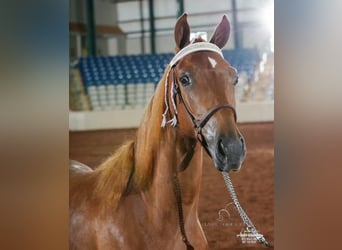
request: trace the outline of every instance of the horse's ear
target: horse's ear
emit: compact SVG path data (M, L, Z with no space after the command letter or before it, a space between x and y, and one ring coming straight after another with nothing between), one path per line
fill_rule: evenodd
M187 13L183 13L183 15L177 20L174 31L174 35L176 46L176 52L177 52L188 44L189 44L190 40L190 29L189 25L187 21Z
M221 21L217 27L216 28L210 40L210 42L215 44L220 48L222 49L224 47L228 40L230 32L230 24L226 15L224 15Z

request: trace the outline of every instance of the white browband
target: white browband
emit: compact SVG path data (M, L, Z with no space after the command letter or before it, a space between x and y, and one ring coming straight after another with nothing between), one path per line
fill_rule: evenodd
M167 99L168 85L169 74L171 70L181 59L190 54L194 52L203 51L209 51L214 52L218 54L224 59L221 49L217 46L215 44L207 42L198 42L196 43L191 43L179 51L173 58L170 62L169 65L170 67L167 74L165 82L165 95L164 99L165 103L165 110L162 116L163 116L161 127L165 127L165 126L168 122L172 127L176 126L178 122L177 117L178 113L173 94L174 92L174 83L175 79L172 78L172 84L170 93L170 97L173 107L175 113L173 116L173 118L168 121L166 121L166 116L168 111L169 113L169 108Z
M171 67L173 66L183 58L188 55L194 52L201 51L210 51L218 53L223 59L223 55L221 50L219 47L212 43L206 42L196 42L198 43L194 43L190 44L179 51L173 58L170 62L169 64Z

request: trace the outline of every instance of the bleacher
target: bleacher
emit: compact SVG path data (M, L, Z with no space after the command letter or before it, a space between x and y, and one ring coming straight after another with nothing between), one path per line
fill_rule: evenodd
M167 65L171 60L174 55L173 53L165 53L161 54L132 55L120 56L104 56L79 58L79 67L86 92L89 98L90 104L93 110L125 109L129 108L144 107L152 95L156 85L161 78ZM234 67L238 69L239 73L245 72L249 81L253 78L256 67L259 61L259 52L255 49L237 49L235 50L223 50L224 58Z

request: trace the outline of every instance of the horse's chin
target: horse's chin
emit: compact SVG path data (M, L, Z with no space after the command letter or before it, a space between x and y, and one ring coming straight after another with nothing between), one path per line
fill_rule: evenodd
M227 173L231 171L236 172L240 170L242 165L241 164L235 165L236 164L232 165L228 165L230 164L223 165L221 164L219 165L214 162L214 164L217 170L221 172L227 172Z
M228 172L232 171L236 172L240 170L242 165L242 161L236 162L238 163L233 163L228 161L227 157L222 157L214 156L213 159L214 164L217 170L221 172Z
M218 139L220 140L215 140L209 143L208 150L210 155L217 170L221 172L239 171L244 160L246 156L246 148L243 140L229 140L223 141L223 139Z

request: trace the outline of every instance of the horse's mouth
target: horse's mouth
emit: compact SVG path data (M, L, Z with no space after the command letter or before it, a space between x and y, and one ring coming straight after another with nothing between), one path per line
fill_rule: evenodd
M225 154L225 156L217 154L216 153L213 157L213 161L216 168L221 172L239 171L241 169L242 163L243 160L239 160L235 162L231 161Z
M247 151L245 143L243 138L241 135L237 138L232 138L220 136L216 140L212 140L208 148L211 156L213 160L215 166L219 171L223 172L236 171L240 170L242 164L246 156Z
M219 147L210 147L209 145L208 150L209 148L210 155L216 168L221 172L239 171L246 156L246 152L247 152L245 147L244 146L242 150L231 150L224 151L219 149Z

